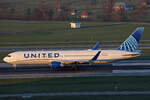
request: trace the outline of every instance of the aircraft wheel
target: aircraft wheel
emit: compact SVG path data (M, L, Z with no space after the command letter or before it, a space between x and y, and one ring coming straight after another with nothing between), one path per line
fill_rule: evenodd
M79 70L78 66L74 65L73 67L72 65L72 70L74 71L78 71Z

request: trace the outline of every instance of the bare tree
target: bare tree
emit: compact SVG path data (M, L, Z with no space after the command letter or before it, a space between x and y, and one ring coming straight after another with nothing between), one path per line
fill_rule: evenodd
M40 1L40 4L36 7L34 11L34 15L36 16L36 19L41 20L48 20L49 16L48 18L48 7L43 0L41 3Z
M146 16L146 5L144 5L142 4L142 0L136 5L135 9L131 14L131 20L134 21L144 21L144 16Z
M128 19L127 10L126 12L125 8L120 6L118 10L113 10L112 20L117 21L127 21Z
M103 20L108 21L110 21L112 18L112 14L113 10L114 0L108 0L105 2L107 3L103 5L102 10L102 16Z

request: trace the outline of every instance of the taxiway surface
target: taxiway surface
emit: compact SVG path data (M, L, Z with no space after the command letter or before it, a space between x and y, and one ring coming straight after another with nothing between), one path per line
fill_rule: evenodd
M83 65L79 66L79 70L78 71L74 71L66 69L67 70L62 70L50 71L50 66L18 66L16 70L13 69L12 65L11 65L4 63L0 63L0 79L17 78L39 78L56 77L81 77L98 76L150 76L150 60L125 60L123 61L122 61L110 64L97 65L91 66L87 66Z
M1 94L0 97L1 98L16 97L28 98L40 96L81 96L92 95L96 95L94 96L99 95L115 95L113 96L118 95L150 95L150 91L134 91L130 92L132 91L128 91L116 92L109 91L107 92L70 92L56 93L31 93L17 94Z

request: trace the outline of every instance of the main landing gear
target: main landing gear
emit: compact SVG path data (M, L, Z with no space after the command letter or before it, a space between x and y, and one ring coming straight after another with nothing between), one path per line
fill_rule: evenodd
M73 71L78 71L79 70L78 63L76 61L73 65L72 63L72 67L71 67Z

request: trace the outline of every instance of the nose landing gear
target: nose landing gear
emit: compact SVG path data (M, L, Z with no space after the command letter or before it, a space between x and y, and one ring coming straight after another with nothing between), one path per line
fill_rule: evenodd
M16 64L13 64L14 70L16 70Z

